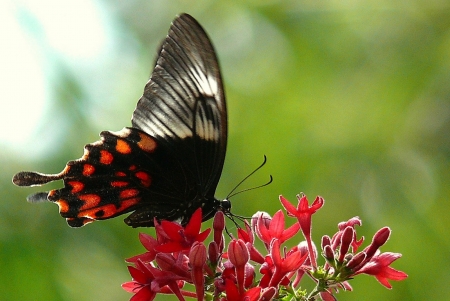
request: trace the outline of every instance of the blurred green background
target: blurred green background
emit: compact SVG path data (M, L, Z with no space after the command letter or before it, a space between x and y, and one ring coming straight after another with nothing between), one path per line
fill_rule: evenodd
M341 292L338 300L443 300L450 295L450 237L449 232L450 164L450 3L444 0L410 1L173 1L156 0L4 1L0 2L2 48L0 52L1 151L0 250L0 300L126 300L132 296L121 289L120 284L130 279L123 259L144 251L138 240L138 233L148 229L130 229L120 218L91 224L81 229L70 229L53 204L28 204L25 197L41 188L17 188L10 183L12 175L21 170L35 170L47 173L58 173L68 161L81 157L84 144L96 141L101 130L117 130L130 125L131 114L150 74L158 45L165 35L175 14L189 12L203 25L213 41L221 64L229 110L229 143L223 175L216 196L223 197L246 175L262 162L264 153L268 158L268 164L243 186L249 187L264 183L270 174L275 178L271 186L233 197L233 213L248 216L261 209L272 214L279 209L278 195L282 194L295 203L296 193L305 192L312 201L317 194L325 197L326 205L314 218L313 235L318 245L322 235L335 233L337 223L358 215L364 222L357 232L368 240L381 227L390 226L394 234L382 250L402 253L403 257L392 265L410 275L406 281L393 283L394 289L389 292L372 277L361 276L352 281L354 292ZM59 188L62 183L53 183L43 189Z

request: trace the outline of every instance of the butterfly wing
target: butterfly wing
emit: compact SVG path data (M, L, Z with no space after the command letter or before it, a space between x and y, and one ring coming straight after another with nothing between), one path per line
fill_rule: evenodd
M185 215L190 216L197 207L204 207L204 214L210 215L215 205L214 195L222 170L225 157L227 138L227 113L223 87L217 57L208 36L197 21L186 13L174 20L160 52L151 79L146 86L143 95L139 101L132 117L132 127L139 129L157 139L158 143L166 150L175 161L176 169L179 174L168 174L172 179L174 190L166 192L179 200L181 207L186 210ZM128 220L139 219L141 215L145 218L147 210L151 210L151 205L130 216Z
M225 101L219 68L213 47L202 27L191 16L184 14L174 20L160 51L154 71L132 116L132 128L126 128L118 132L101 132L101 140L85 146L85 153L81 159L69 162L60 174L49 175L32 172L22 172L15 175L13 182L20 186L39 185L62 178L66 187L58 190L33 195L28 199L37 200L45 197L59 205L61 215L66 218L70 226L78 227L95 220L111 218L127 212L134 211L125 221L130 226L153 226L153 218L177 220L184 224L197 208L202 207L210 217L217 204L214 193L221 174L226 150L227 128L227 117Z
M213 194L221 174L225 156L227 137L227 116L226 105L218 62L212 45L205 32L195 19L184 13L173 22L168 35L164 42L150 81L146 85L144 93L137 105L132 117L132 125L157 139L159 143L164 144L182 164L188 170L192 171L196 180L209 194ZM181 147L181 151L176 147Z

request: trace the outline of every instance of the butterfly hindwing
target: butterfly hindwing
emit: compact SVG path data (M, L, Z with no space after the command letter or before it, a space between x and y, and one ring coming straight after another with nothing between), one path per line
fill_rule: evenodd
M49 200L58 204L60 208L60 214L65 217L71 226L81 226L89 222L96 220L106 219L147 206L147 220L140 225L153 226L153 218L162 215L176 220L176 209L180 212L183 208L184 203L178 204L181 191L186 190L188 182L184 181L177 182L172 180L169 170L180 170L175 161L169 158L163 148L159 148L155 139L136 129L130 128L125 128L118 132L101 132L101 141L85 146L85 153L81 159L69 162L63 172L64 188L51 191L48 195Z

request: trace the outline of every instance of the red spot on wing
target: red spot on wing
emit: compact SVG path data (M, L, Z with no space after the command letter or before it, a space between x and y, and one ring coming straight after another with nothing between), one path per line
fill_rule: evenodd
M157 146L157 144L156 140L149 136L143 133L139 133L140 138L141 138L139 142L137 144L143 151L151 153L154 152Z
M129 168L130 171L136 170L137 166L136 168L136 165L131 165Z
M113 204L109 204L95 208L91 209L85 210L79 213L78 217L81 218L81 217L93 219L93 220L100 219L107 219L113 217L122 213L126 210L132 206L136 205L140 200L140 198L134 198L122 201L121 201L119 209Z
M127 154L131 153L131 148L127 142L121 139L118 139L116 145L116 149L119 153L123 154Z
M91 175L95 172L95 167L93 165L89 164L85 164L83 165L83 169L82 173L84 177L85 176L87 177Z
M139 193L140 192L136 189L128 189L121 191L119 197L120 199L124 199L124 200L136 197Z
M100 150L100 156L99 160L101 164L103 164L108 165L112 163L113 159L113 155L108 151L104 150Z
M151 178L149 174L143 171L138 171L140 172L136 172L135 175L141 182L142 185L146 187L149 187L151 184L152 179Z
M93 194L85 194L87 195L82 195L78 196L78 199L84 202L83 206L81 206L80 210L83 210L92 208L97 207L101 200L101 198L99 195Z
M119 210L122 211L127 209L132 206L138 204L140 200L140 198L133 198L131 199L125 200L121 202L121 205Z
M124 187L130 184L128 183L130 182L124 181L112 181L111 184L112 187Z
M84 183L83 183L79 181L70 181L66 183L72 187L71 193L74 194L75 194L83 190L84 188Z
M121 171L117 171L119 172L115 172L115 176L121 177L125 177L126 175L127 174Z

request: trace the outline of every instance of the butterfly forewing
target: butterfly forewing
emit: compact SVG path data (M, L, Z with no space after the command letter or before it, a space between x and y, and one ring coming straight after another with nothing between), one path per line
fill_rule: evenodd
M184 169L190 172L206 196L212 197L220 177L225 156L227 133L227 122L226 107L222 83L217 59L213 47L201 26L191 17L187 15L182 15L174 21L167 37L164 42L151 79L147 84L143 96L139 101L133 114L132 125L157 138L160 143L166 145L168 149L182 164Z

